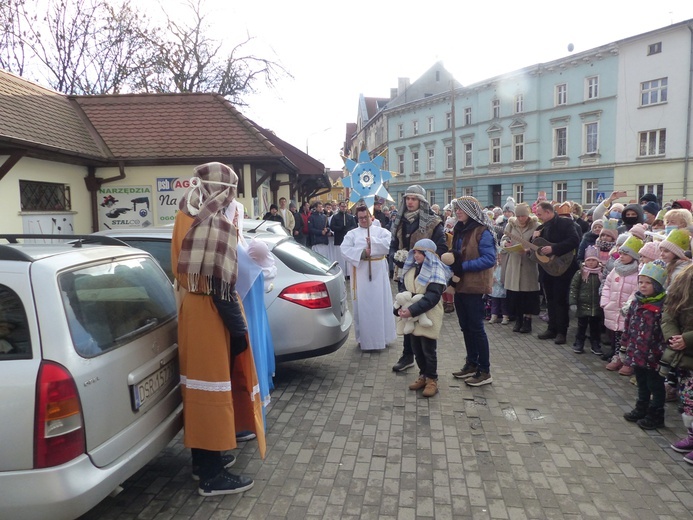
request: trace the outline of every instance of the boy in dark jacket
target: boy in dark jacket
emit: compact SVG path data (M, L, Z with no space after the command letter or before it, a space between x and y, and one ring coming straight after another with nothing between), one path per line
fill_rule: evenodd
M599 289L602 281L602 267L599 261L597 248L589 245L585 252L585 259L580 270L575 273L571 282L570 295L570 306L577 306L578 329L575 341L572 348L575 353L580 354L584 352L584 346L588 324L590 331L590 340L592 352L601 351L600 340L601 328L603 317L600 301Z

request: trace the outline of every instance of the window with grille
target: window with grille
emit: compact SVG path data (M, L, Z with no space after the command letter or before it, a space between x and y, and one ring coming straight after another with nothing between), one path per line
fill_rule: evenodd
M563 105L567 104L567 84L560 84L555 87L555 106Z
M419 172L419 153L417 152L412 152L412 173L418 174Z
M661 78L644 82L641 83L641 106L665 103L667 101L668 87L668 78Z
M404 154L398 154L398 172L401 174L405 173L404 172L404 167L405 169L404 163L405 161Z
M70 187L64 184L19 180L21 209L23 211L71 211L71 206Z
M429 117L428 120L428 132L431 133L434 131L434 119L433 117Z
M568 192L567 182L563 181L554 182L554 200L561 203L566 201Z
M501 162L501 149L500 138L491 138L490 143L490 163L496 164Z
M650 156L664 155L666 147L666 129L661 129L659 130L654 130L639 133L639 156L643 157Z
M595 99L599 97L599 83L597 75L596 76L586 78L585 83L586 92L585 93L585 99Z
M562 157L567 156L567 128L563 127L554 129L554 157Z
M516 115L524 112L524 96L523 94L519 94L515 96L515 100L514 105Z
M473 152L472 143L464 143L464 166L466 167L470 167L472 166L473 158Z
M524 161L524 134L517 134L513 136L514 157L514 161Z
M471 107L465 107L464 110L464 125L467 126L472 124L472 111Z
M513 187L514 198L517 204L524 202L524 185L522 184L514 184Z
M597 203L598 184L598 180L583 180L583 203L587 205L592 205Z
M434 149L428 149L427 152L427 172L431 172L435 171L435 153Z
M496 119L500 118L500 101L499 99L495 99L491 101L492 115L492 119Z
M451 169L453 168L453 150L452 146L447 146L445 147L446 155L446 169L450 170Z

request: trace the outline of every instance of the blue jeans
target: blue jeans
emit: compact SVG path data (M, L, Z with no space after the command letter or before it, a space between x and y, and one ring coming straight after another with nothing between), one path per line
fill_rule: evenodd
M485 314L484 305L481 294L473 294L455 293L454 300L455 308L460 326L462 331L467 353L466 359L468 363L472 363L478 366L480 371L486 372L490 372L490 366L489 345L484 325L484 316Z

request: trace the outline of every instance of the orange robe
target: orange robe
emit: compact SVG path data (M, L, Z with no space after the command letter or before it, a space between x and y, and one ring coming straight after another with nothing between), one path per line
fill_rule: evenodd
M236 448L236 431L249 430L256 433L260 454L264 459L266 447L262 407L256 370L250 346L241 354L232 359L230 353L230 335L224 324L210 295L187 292L187 275L177 273L177 267L182 241L193 222L192 218L179 211L176 216L172 239L172 270L183 293L178 315L178 336L181 382L184 407L184 445L189 448L198 448L213 451L224 451Z

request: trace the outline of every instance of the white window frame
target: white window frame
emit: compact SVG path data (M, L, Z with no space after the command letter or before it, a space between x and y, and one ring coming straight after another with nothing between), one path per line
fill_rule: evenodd
M583 145L585 154L595 154L599 152L599 122L595 121L583 124L583 137L584 143Z
M492 137L489 141L489 164L501 164L501 141L500 137Z
M568 151L567 149L568 145L568 139L567 135L568 131L567 127L559 127L553 129L553 147L554 157L567 157ZM558 135L562 132L563 136Z
M404 174L405 168L405 157L404 153L401 153L397 155L398 159L398 171L400 174Z
M515 114L519 114L524 113L524 95L522 94L517 94L515 97L514 104Z
M472 124L472 108L470 107L465 107L464 110L464 126L468 126Z
M449 145L445 147L446 157L446 169L450 171L453 167L453 146Z
M586 179L582 181L582 197L583 205L593 205L597 204L597 194L599 190L598 183L598 179Z
M451 129L452 127L452 114L451 112L447 112L446 115L446 129Z
M467 143L463 143L464 149L464 167L471 167L473 164L473 143L469 142Z
M524 202L524 184L513 184L513 195L515 200L517 204Z
M650 130L638 133L638 149L639 157L645 157L664 156L666 153L666 129L658 129L656 130Z
M418 120L416 120L412 122L413 136L419 135L419 127Z
M558 106L567 105L567 83L563 83L555 86L555 96L554 105Z
M663 184L651 184L647 185L637 185L638 197L640 201L645 193L653 193L657 196L659 204L663 199Z
M648 50L647 55L649 56L650 55L657 54L662 52L662 41L654 43L648 45Z
M473 197L473 187L471 186L467 186L463 188L463 190L464 196L469 197Z
M413 151L412 154L412 173L417 174L419 173L419 152L417 151Z
M447 188L446 190L445 188L446 200L446 204L450 204L453 199L453 192L452 188Z
M666 103L668 99L668 78L666 77L643 82L640 84L641 88L641 93L640 98L641 102L640 106L648 106L662 104Z
M435 117L431 116L429 117L428 118L428 133L430 133L434 132L434 118Z
M517 162L524 161L524 133L518 134L513 134L513 161Z
M585 100L595 99L599 98L599 76L591 76L586 78L585 79Z
M429 207L435 204L436 204L436 191L437 190L434 189L430 190L426 190L426 195L429 202Z
M434 172L435 170L435 149L433 148L428 148L427 151L427 172Z
M398 136L400 139L404 138L404 125L403 123L399 123L398 126Z
M491 105L492 119L499 119L500 117L500 99L496 98L492 100L491 101Z
M555 181L553 184L553 191L554 195L553 200L560 203L567 201L568 189L568 185L567 181Z

